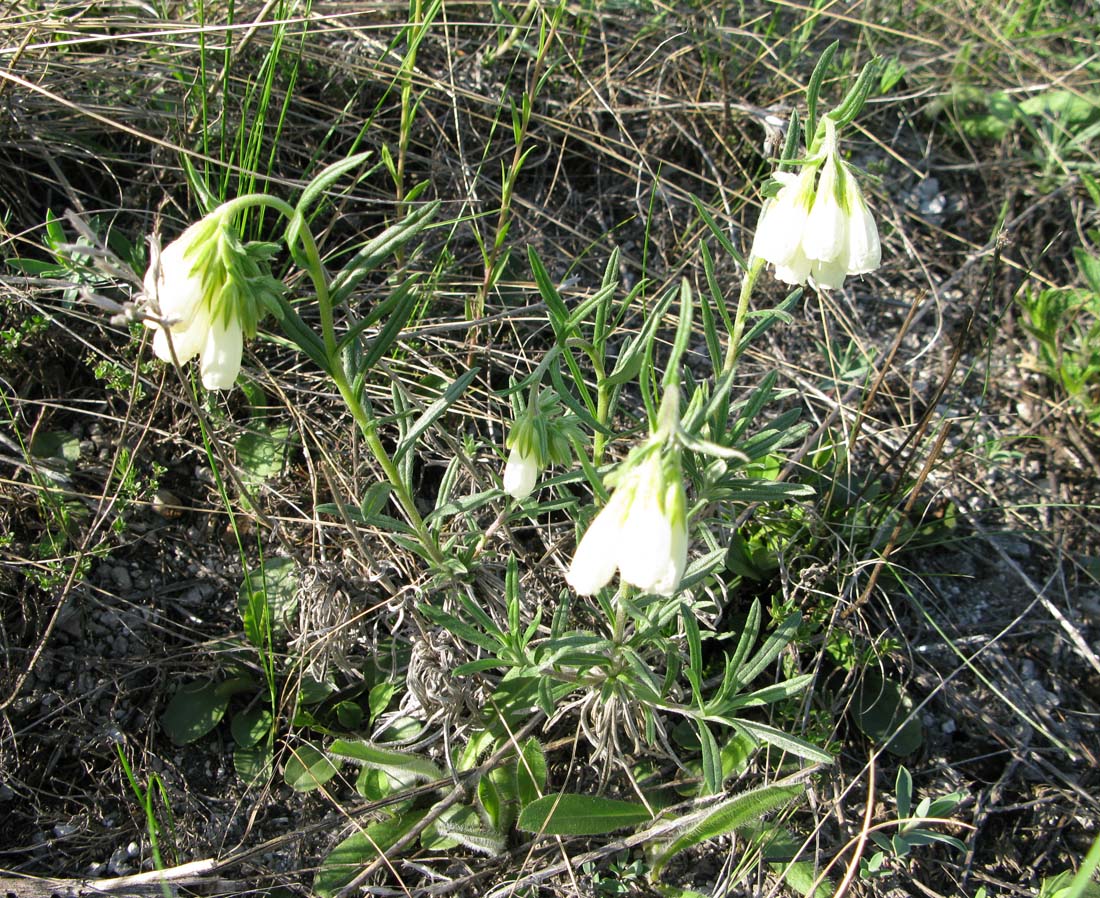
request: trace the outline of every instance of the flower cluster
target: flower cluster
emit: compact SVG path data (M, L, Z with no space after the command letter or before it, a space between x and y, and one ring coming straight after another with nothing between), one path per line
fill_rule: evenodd
M262 309L283 286L269 275L264 264L266 249L243 246L227 215L216 211L187 228L182 235L154 255L144 279L145 295L154 305L157 317L145 319L145 324L156 331L152 340L155 356L168 363L175 358L181 365L198 355L203 386L210 390L232 389L240 369L244 338L254 336Z
M608 503L597 515L579 543L566 579L579 594L594 594L609 582L617 569L623 581L645 592L666 596L676 593L686 567L688 538L686 515L686 500L679 449L668 440L653 437L625 462L615 476L615 488Z
M776 172L773 177L783 185L775 197L765 201L753 243L752 255L774 265L776 277L788 284L804 285L808 279L822 289L840 288L846 276L867 273L880 265L880 241L875 220L867 206L853 171L839 156L834 123L825 118L825 137L819 152L805 163L800 173Z

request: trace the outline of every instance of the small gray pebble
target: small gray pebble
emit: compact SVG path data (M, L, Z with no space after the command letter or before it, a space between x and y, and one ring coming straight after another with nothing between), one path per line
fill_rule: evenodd
M133 585L131 576L128 570L122 566L114 566L111 570L111 577L118 589L124 592L129 592Z

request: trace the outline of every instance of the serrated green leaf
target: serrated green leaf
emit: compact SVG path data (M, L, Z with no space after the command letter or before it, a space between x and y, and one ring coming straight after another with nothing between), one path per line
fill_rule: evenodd
M521 812L517 825L520 830L545 835L599 835L638 825L652 819L649 811L641 804L594 796L570 794L544 796L527 805Z

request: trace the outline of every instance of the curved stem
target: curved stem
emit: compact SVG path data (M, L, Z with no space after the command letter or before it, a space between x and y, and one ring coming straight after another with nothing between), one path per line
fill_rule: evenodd
M274 209L288 219L287 243L293 256L309 274L317 296L329 373L376 461L381 466L408 521L432 562L439 568L446 562L443 554L416 507L415 502L396 465L379 439L375 421L350 384L339 355L329 283L315 240L299 210L282 200L266 194L253 193L241 196L222 204L212 214L231 215L250 206L263 205ZM300 259L290 243L295 239L301 242L305 259Z

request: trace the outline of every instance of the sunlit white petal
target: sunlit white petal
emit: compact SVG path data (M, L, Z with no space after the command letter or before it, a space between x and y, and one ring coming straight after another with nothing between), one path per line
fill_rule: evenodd
M837 162L831 154L823 166L814 202L806 222L801 244L802 251L808 259L826 262L831 262L842 258L846 261L848 242L848 218L837 198Z
M580 541L565 579L579 595L590 595L596 593L612 579L619 563L619 551L621 547L621 530L629 502L629 495L618 490L612 496L607 506L596 516Z
M514 445L511 450L502 476L503 488L505 492L518 500L522 500L531 494L537 481L539 471L538 462L534 455L527 455L522 452L518 445Z
M210 324L201 353L200 369L203 386L209 390L232 389L240 370L243 347L243 335L239 323L234 320L226 324L222 316L218 316Z

